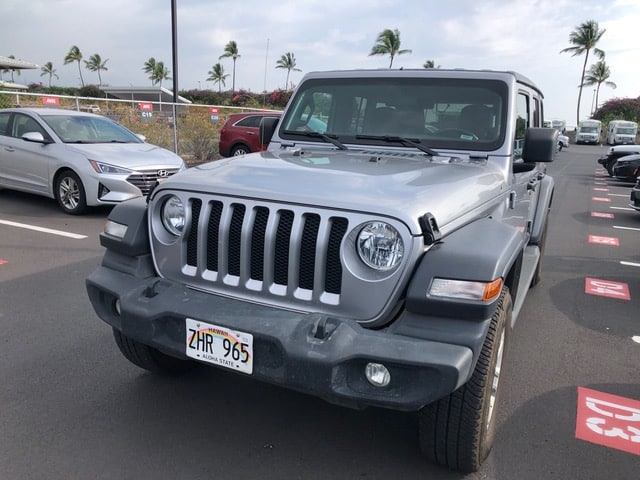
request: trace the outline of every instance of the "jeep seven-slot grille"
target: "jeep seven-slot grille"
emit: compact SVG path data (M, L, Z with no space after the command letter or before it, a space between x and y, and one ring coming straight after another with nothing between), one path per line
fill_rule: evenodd
M342 286L342 267L340 259L340 245L347 231L348 223L347 218L311 212L302 212L271 206L249 206L236 202L226 204L215 199L204 205L201 199L195 198L190 200L192 225L186 239L186 264L200 271L204 269L218 273L220 277L226 275L262 282L267 290L270 284L285 286L289 291L300 288L311 292L317 289L327 293L340 295ZM198 235L198 230L206 229L206 235ZM199 241L207 242L204 246L199 245ZM199 255L207 255L204 260Z

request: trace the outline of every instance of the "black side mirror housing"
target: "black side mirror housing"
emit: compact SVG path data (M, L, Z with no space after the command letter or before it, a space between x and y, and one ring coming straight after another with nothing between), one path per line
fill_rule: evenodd
M522 160L526 163L551 162L555 159L557 142L558 142L558 131L553 128L547 128L533 127L526 130L522 154Z
M259 129L260 141L261 145L265 145L269 143L276 129L279 119L274 117L265 117L260 124Z

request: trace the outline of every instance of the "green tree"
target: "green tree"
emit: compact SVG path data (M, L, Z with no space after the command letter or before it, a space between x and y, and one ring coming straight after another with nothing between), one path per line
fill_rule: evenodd
M235 84L236 62L240 56L238 52L238 47L236 41L231 40L233 41L229 41L225 47L224 52L219 58L219 60L225 58L232 58L233 62L232 83L232 94L235 93Z
M281 69L287 69L287 74L285 86L285 90L289 90L289 78L291 70L300 72L302 70L296 67L296 61L295 56L292 52L288 52L283 54L280 59L276 63L276 68Z
M148 74L153 86L158 85L162 88L162 81L170 79L170 72L167 68L162 61L157 61L154 57L150 57L144 64L143 71Z
M51 86L52 77L56 76L56 79L59 79L59 77L56 73L56 71L52 63L53 62L46 62L42 68L41 66L41 74L40 76L48 75L49 78L48 85L50 88Z
M610 69L604 60L601 60L591 66L589 70L584 77L583 86L592 86L596 85L596 87L594 111L598 110L599 98L599 91L602 84L614 89L618 86L613 82L608 80L611 75Z
M3 69L1 73L11 73L11 82L15 84L14 75L15 74L19 76L20 74L20 69L11 68L7 68L9 69ZM8 58L16 60L14 55L9 55Z
M102 84L101 75L100 71L108 71L106 65L108 58L103 61L100 55L96 53L91 56L88 61L86 59L84 62L87 69L93 72L98 72L99 82L98 86L100 87Z
M572 46L564 49L559 53L569 53L573 56L585 55L585 57L580 80L577 107L576 125L578 125L580 120L580 106L586 70L589 54L592 51L599 59L603 60L605 55L604 51L596 47L598 42L606 31L605 29L600 30L598 23L592 19L581 24L573 31L569 34L569 42Z
M84 82L80 66L80 63L83 57L82 53L78 47L74 45L67 54L64 59L64 66L75 61L77 63L82 87L84 87Z
M154 85L158 84L161 89L162 86L162 81L171 79L170 74L170 70L166 67L162 61L156 62L155 69L153 75L154 79L152 81Z
M220 63L216 63L208 73L209 77L205 80L212 81L218 84L219 92L221 92L221 86L226 86L226 80L229 75L224 73L224 67Z
M435 64L435 60L430 59L432 60L428 60L423 64L423 68L428 69L440 68L439 64L437 67Z
M386 29L379 34L369 56L378 55L390 55L390 61L389 68L392 68L393 61L396 55L399 55L413 52L409 49L400 49L401 43L399 29L392 30Z
M157 63L154 57L150 57L144 64L143 69L144 72L149 75L149 79L151 80L153 86L154 84L155 86L155 76L156 65Z

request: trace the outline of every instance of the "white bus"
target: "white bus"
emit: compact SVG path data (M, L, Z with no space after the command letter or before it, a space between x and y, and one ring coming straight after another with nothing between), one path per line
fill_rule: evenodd
M636 122L620 120L613 120L609 122L607 133L607 143L611 145L624 144L635 144L638 127Z
M578 144L583 143L588 143L597 144L600 142L601 126L601 122L598 120L586 120L579 122L576 132L576 138L575 142Z

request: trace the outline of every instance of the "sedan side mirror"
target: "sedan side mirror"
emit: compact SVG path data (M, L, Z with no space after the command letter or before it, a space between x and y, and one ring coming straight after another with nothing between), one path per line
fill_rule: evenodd
M43 133L33 131L32 132L28 132L22 135L20 138L24 140L29 142L47 144L52 142L46 140L42 134Z

